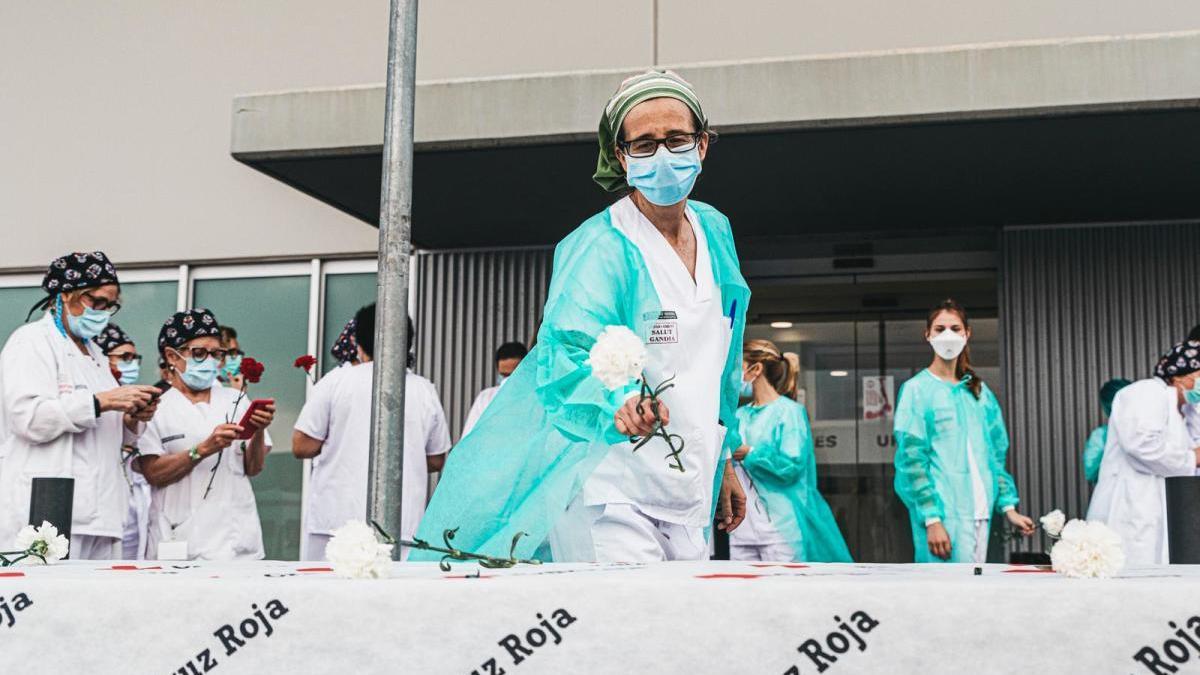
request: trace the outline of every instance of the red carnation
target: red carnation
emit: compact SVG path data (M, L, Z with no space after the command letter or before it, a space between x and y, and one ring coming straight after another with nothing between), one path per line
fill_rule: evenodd
M117 368L110 366L110 372L115 380L121 385L121 380L122 374Z
M245 357L241 363L240 370L246 383L259 383L265 368L263 364L250 357Z
M294 367L303 369L306 373L310 373L313 367L316 365L317 361L316 356L306 354L299 357L297 357L294 363Z

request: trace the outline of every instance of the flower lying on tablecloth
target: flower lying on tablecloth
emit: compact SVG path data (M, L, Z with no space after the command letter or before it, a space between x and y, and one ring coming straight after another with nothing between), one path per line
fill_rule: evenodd
M1060 509L1056 509L1043 516L1039 519L1045 533L1050 537L1054 539L1060 538L1063 529L1067 520L1065 515Z
M393 545L380 542L371 526L361 521L350 521L334 532L326 547L326 556L337 575L348 578L385 578L391 575Z
M1076 519L1069 522L1062 528L1060 540L1056 543L1051 551L1052 568L1056 572L1072 578L1105 578L1114 576L1124 567L1125 559L1120 537L1103 523L1098 521L1085 521Z
M56 527L45 520L39 528L28 524L18 532L14 544L18 550L0 554L0 567L18 563L27 564L49 564L60 560L69 554L69 540L59 533ZM12 555L18 556L10 559Z

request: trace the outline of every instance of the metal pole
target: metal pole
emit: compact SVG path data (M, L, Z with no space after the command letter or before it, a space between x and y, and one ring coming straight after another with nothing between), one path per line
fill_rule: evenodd
M417 15L417 0L391 0L387 77L387 98L385 119L379 233L379 258L373 384L372 428L368 489L368 516L397 538L409 534L401 532L405 376L407 364L407 318L411 232L412 176ZM397 559L400 552L397 547L392 553Z

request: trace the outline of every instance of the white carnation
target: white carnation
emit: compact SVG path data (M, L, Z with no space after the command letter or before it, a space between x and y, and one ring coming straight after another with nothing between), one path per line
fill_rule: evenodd
M1064 513L1060 509L1055 509L1040 518L1041 524L1048 536L1056 538L1060 536L1066 523L1066 518Z
M1060 539L1051 550L1052 570L1068 577L1079 578L1104 578L1116 575L1124 567L1125 559L1120 537L1103 523L1098 521L1084 521L1075 519L1068 522L1062 530Z
M586 363L591 366L593 374L610 390L616 390L641 376L647 357L645 345L633 331L624 326L610 325L598 336Z
M20 563L27 564L47 564L59 561L68 555L69 549L69 542L67 538L59 533L56 527L44 520L42 525L36 528L31 525L27 525L18 532L15 541L15 548L21 552L30 551L41 556L31 555L23 559Z
M326 548L326 555L336 574L348 578L384 578L389 576L392 568L392 545L383 543L378 540L372 527L361 521L351 521L335 531Z

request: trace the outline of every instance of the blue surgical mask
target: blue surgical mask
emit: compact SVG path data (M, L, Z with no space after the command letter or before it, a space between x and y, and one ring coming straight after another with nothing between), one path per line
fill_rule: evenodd
M120 374L119 383L123 385L135 384L138 379L140 372L140 365L138 361L133 360L131 361L118 361L117 368Z
M84 306L83 314L77 317L67 312L69 330L78 337L84 340L92 339L104 331L108 325L111 318L111 313Z
M740 397L745 398L753 398L753 379L750 380L742 379L740 393Z
M237 376L240 372L240 367L243 358L241 354L227 356L224 366L221 369L221 377L227 381Z
M1192 388L1184 392L1185 402L1194 406L1200 405L1200 378L1197 378Z
M660 146L654 156L642 158L627 157L626 179L628 184L639 191L650 202L659 206L668 206L679 203L689 195L702 168L698 147L688 152L676 154L667 150L665 146Z
M213 385L219 370L218 361L211 356L202 361L186 360L186 368L181 375L184 383L193 391L202 391L209 390Z

